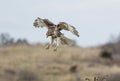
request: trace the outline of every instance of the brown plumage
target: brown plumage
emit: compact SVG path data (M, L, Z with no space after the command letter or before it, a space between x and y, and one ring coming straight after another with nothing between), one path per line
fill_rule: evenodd
M57 44L54 50L56 51L58 46L60 45L60 43L64 45L70 45L71 44L71 40L64 36L62 32L61 34L61 30L65 30L69 31L78 37L79 37L78 31L77 31L75 27L71 25L66 23L67 22L60 22L56 25L47 19L42 19L38 17L37 20L36 18L33 24L34 26L39 28L39 27L43 28L41 27L47 27L48 30L46 34L47 37L51 36L51 41L49 45L48 44L46 48L47 50L50 46L51 45L53 44L54 39L57 39Z

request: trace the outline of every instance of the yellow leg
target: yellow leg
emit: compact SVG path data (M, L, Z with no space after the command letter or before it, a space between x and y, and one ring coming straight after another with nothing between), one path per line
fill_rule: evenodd
M49 49L49 44L44 48Z
M53 44L54 40L54 39L51 35L51 38L50 43L44 48L49 49L49 47Z
M60 42L60 37L57 37L57 44L55 48L54 47L54 51L57 51L58 46L59 48Z

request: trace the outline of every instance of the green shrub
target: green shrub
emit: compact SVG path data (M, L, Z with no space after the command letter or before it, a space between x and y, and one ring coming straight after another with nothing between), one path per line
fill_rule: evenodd
M100 53L100 57L107 59L111 59L112 57L112 53L106 50L104 50Z

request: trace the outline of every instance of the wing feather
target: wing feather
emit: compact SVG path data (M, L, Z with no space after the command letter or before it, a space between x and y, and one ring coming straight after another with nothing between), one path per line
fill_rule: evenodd
M51 21L47 19L43 19L38 17L37 20L36 18L33 24L35 27L48 27L46 28L51 27L55 26L55 24L51 22Z
M58 28L63 29L69 31L73 34L77 36L78 38L79 36L79 34L75 27L71 25L66 23L67 22L60 22L57 26Z

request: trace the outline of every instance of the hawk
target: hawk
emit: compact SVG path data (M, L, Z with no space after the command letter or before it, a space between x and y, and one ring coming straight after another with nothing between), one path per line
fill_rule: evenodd
M68 37L65 37L63 33L60 32L63 30L70 31L70 32L78 37L79 37L79 34L75 27L65 22L59 22L57 25L50 21L51 20L45 19L44 19L37 17L37 20L36 18L33 24L33 26L35 26L37 28L41 28L46 27L48 30L46 34L47 37L51 36L51 41L50 42L46 47L46 49L50 49L48 48L53 44L54 40L56 40L56 44L57 43L54 49L54 51L56 51L60 44L64 45L68 45L71 43L70 39L66 38Z

